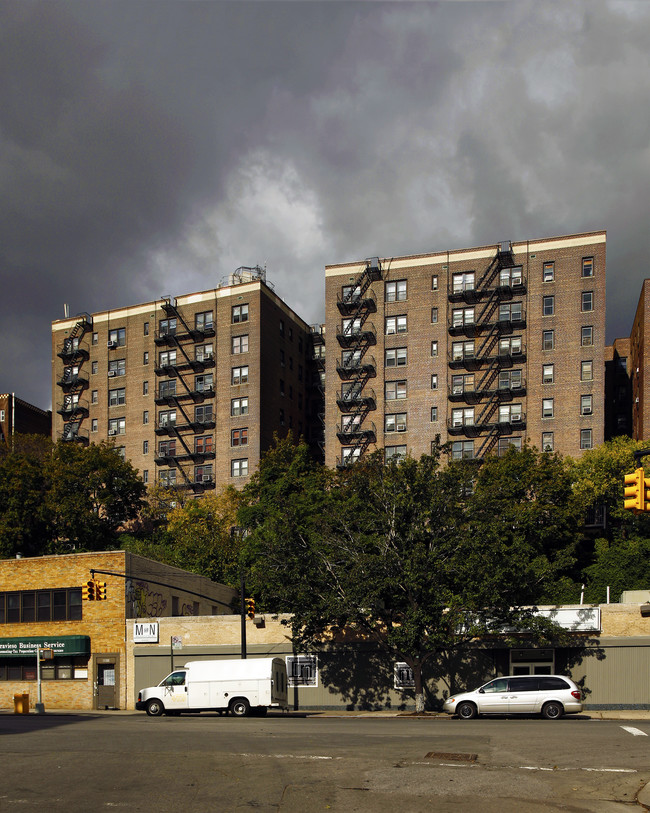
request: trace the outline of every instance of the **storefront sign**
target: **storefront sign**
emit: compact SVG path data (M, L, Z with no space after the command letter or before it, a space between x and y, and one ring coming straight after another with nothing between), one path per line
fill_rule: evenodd
M22 657L32 655L36 655L37 647L51 649L54 657L64 655L88 655L90 651L90 638L86 636L56 636L51 637L0 638L0 657Z
M157 643L159 639L159 627L158 622L135 622L133 637L134 643Z

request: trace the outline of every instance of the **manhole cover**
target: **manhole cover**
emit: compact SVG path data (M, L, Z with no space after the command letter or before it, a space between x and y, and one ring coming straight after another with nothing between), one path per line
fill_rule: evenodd
M430 752L425 755L425 759L439 759L452 761L475 762L478 756L477 754L456 753L436 752Z

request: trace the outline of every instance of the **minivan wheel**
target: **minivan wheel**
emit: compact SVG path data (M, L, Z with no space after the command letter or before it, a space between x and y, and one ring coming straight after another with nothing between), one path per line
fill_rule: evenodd
M469 702L461 702L457 707L456 711L459 718L463 720L470 720L476 717L477 714L477 710L475 705Z
M559 719L563 714L563 708L561 704L557 702L553 701L545 704L542 710L542 714L544 718L551 720Z
M230 712L233 716L237 716L244 717L248 715L250 710L250 706L248 702L245 698L239 698L241 699L236 699L231 702L229 708Z
M146 709L146 713L150 716L160 716L165 712L164 706L161 701L155 699L151 699L147 704Z

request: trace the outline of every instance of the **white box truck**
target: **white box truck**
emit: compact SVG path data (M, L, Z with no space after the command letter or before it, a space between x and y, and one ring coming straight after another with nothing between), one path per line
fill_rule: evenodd
M176 715L185 712L216 711L220 713L227 712L235 716L264 716L269 708L288 709L288 694L286 664L281 658L253 658L245 659L193 661L167 675L157 686L140 690L135 709L146 711L149 716Z

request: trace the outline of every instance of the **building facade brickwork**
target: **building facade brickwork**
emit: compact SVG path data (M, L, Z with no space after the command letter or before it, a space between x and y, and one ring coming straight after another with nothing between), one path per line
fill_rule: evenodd
M326 461L330 466L347 464L365 451L384 447L386 456L429 453L436 436L444 443L450 440L453 458L480 458L490 453L500 453L527 440L540 449L550 449L576 457L604 440L604 377L606 232L589 233L429 254L333 265L326 268Z
M52 429L52 413L37 407L19 398L13 393L0 394L0 442L10 446L12 437L16 434L37 434L50 436Z

